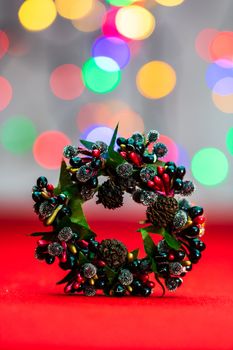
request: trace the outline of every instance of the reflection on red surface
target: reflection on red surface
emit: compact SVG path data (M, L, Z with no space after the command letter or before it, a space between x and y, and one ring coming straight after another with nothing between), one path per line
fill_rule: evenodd
M207 249L203 254L203 258L190 274L185 277L183 286L174 294L169 293L165 298L157 298L160 292L159 287L151 298L109 298L102 296L91 298L80 296L67 296L63 294L62 286L55 286L56 281L63 277L65 272L54 266L49 266L34 259L34 250L36 239L26 235L42 228L36 217L14 222L6 218L1 220L1 294L0 349L51 349L79 349L141 349L190 349L233 349L232 321L233 289L232 275L233 269L232 249L233 239L232 233L233 223L225 226L208 223L206 236L204 240L207 245ZM126 243L129 249L141 246L139 234L134 231L138 225L124 222L118 223L91 221L91 227L99 233L99 239L106 237L115 237Z

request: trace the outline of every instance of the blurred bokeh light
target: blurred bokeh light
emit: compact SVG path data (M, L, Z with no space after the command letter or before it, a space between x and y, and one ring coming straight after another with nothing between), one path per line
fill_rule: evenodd
M176 74L174 70L168 63L160 61L151 61L141 67L137 74L136 82L139 92L145 97L151 99L158 99L163 97L169 94L174 89L176 82Z
M195 154L192 160L192 171L193 175L197 181L204 185L209 186L214 186L224 181L228 173L228 162L226 157L223 152L218 149L214 148L203 148Z
M61 162L63 155L63 150L65 146L71 143L70 139L63 133L59 131L53 130L51 131L46 131L40 134L36 139L33 148L33 154L36 162L44 168L49 169L56 169L60 168Z
M73 20L72 23L76 29L77 29L83 32L92 32L97 30L100 29L106 13L106 8L104 4L100 1L96 0L98 1L95 1L93 6L90 12L85 16L81 18Z
M73 20L85 17L86 16L91 12L94 6L95 0L55 0L56 7L59 14L61 16L67 19Z
M53 0L27 0L22 3L18 13L20 23L22 24L24 28L30 31L39 31L43 30L47 28L55 21L57 14L56 8Z
M12 98L13 90L12 92L12 87L9 81L5 78L1 76L0 77L0 112L4 110L9 104Z

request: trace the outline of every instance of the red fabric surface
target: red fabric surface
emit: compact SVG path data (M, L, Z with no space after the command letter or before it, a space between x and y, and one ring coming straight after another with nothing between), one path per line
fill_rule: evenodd
M81 350L90 349L164 349L168 350L179 349L233 349L233 333L232 329L233 319L233 270L232 247L233 241L232 232L233 225L208 225L205 240L208 248L203 253L203 258L184 279L184 283L176 293L168 293L162 298L158 297L161 291L157 286L154 295L148 298L128 297L121 298L72 296L63 295L63 286L56 286L55 283L64 276L65 272L54 265L49 266L34 259L34 252L36 239L26 235L31 232L41 230L41 225L35 220L20 220L13 222L8 219L1 219L1 281L0 304L0 350L19 349L51 349ZM91 222L92 228L98 232L100 240L105 237L113 237L123 240L131 250L141 245L139 234L135 232L136 225L128 223Z

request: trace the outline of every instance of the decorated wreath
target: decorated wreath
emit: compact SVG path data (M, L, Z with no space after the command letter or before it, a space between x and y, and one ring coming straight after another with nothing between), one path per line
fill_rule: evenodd
M63 155L68 161L62 161L58 186L51 185L44 176L38 177L36 185L32 190L32 197L35 203L34 210L46 227L51 225L51 232L35 232L31 236L40 236L35 252L36 258L50 264L58 261L60 268L67 271L65 277L56 284L65 284L64 293L83 293L87 296L94 296L99 290L109 296L122 296L126 295L147 296L151 294L156 283L160 284L165 294L165 287L170 291L174 291L183 283L183 278L201 258L201 252L205 249L205 245L200 238L204 233L205 218L202 207L192 205L184 196L190 196L194 190L194 184L190 181L184 181L186 170L184 166L178 166L173 162L162 162L161 159L169 152L164 144L159 142L159 134L156 130L152 130L146 135L136 132L129 139L117 137L118 125L114 132L109 146L101 141L91 142L80 139L82 146L66 146ZM126 246L119 240L107 238L98 243L95 234L89 226L83 213L82 204L97 195L96 203L113 210L123 205L123 197L125 192L130 193L134 201L146 207L146 219L138 230L141 234L146 255L142 258L138 257L139 249L129 252ZM156 245L150 235L159 234L161 238ZM105 176L105 181L99 184L99 176ZM116 152L115 144L119 145Z

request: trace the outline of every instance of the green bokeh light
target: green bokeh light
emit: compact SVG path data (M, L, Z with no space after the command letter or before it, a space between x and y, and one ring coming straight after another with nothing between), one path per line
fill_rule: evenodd
M230 128L227 133L226 140L226 145L228 150L231 155L233 155L233 128Z
M117 6L119 7L124 6L128 6L134 3L135 2L137 1L135 0L107 0L105 1L113 6Z
M4 147L6 149L12 153L17 154L22 154L32 149L32 146L37 135L36 129L34 124L29 118L22 116L16 116L7 120L2 124L0 132L0 140Z
M96 93L102 94L107 93L113 90L117 87L121 80L121 71L119 70L109 71L107 66L106 70L105 70L96 64L98 63L94 58L90 58L84 65L82 69L82 73L85 86L92 91Z
M214 186L222 182L226 177L228 173L228 162L226 156L219 150L215 148L203 148L195 154L192 160L192 172L194 177L202 184L208 186Z

